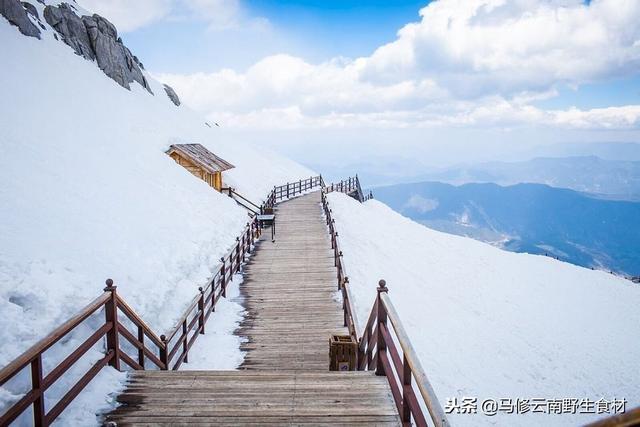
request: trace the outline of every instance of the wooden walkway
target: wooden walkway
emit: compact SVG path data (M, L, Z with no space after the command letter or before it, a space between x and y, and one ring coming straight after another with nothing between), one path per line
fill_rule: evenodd
M119 425L264 425L268 426L299 425L337 426L344 425L400 425L398 414L386 377L376 377L372 371L350 372L329 372L329 336L334 333L346 334L341 306L336 291L336 271L321 206L320 193L315 192L277 205L276 213L276 242L271 242L267 231L245 269L245 282L240 286L247 314L236 333L247 340L241 347L247 354L239 371L138 371L131 373L127 388L117 399L124 404L105 417Z
M244 297L247 314L237 333L249 341L241 347L248 352L241 368L250 369L303 370L327 371L329 364L328 341L331 334L349 334L343 324L343 315L340 303L336 299L336 273L331 246L321 208L319 191L288 201L276 207L276 243L264 238L259 244L259 248L245 268L245 281L241 287L241 293Z

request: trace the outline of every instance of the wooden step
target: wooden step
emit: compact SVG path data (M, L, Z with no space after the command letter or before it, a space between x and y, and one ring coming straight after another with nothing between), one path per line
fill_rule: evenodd
M399 426L397 412L385 377L377 377L371 372L342 372L258 371L185 371L175 372L157 371L131 372L125 391L116 398L121 405L105 417L105 421L115 422L118 426L139 425L216 425L221 426L262 425L284 426L297 425L345 426L354 425L370 425Z

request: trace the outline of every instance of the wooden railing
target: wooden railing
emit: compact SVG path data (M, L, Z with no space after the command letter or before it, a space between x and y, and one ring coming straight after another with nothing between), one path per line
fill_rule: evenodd
M328 187L325 187L321 194L321 198L326 222L329 232L333 254L334 262L337 272L337 285L342 295L344 319L344 324L348 329L350 335L358 342L358 333L359 327L356 313L353 307L353 299L350 291L349 280L346 269L343 253L339 246L338 233L335 227L335 219L332 218L332 212L330 208L326 194Z
M327 193L332 192L342 192L347 194L359 201L362 202L369 200L373 198L373 194L370 190L369 193L365 195L363 192L358 175L353 176L355 177L349 177L336 183L332 183L325 186Z
M387 377L395 403L404 425L414 424L419 427L428 425L423 412L425 406L432 421L435 426L449 426L448 421L435 393L428 380L425 372L389 296L385 281L381 279L377 290L378 294L369 318L359 341L358 362L358 370L375 370L376 375L383 375ZM419 400L412 385L414 381L419 391L421 399ZM396 347L398 341L401 352ZM389 329L389 320L392 327Z
M108 365L120 370L122 361L134 370L154 369L167 370L177 370L183 363L188 361L188 353L198 336L205 333L205 325L220 298L226 296L226 289L234 274L240 271L240 267L261 233L258 220L249 222L228 255L222 258L214 276L205 288L201 288L172 330L166 335L157 336L153 331L117 292L112 280L108 278L104 293L0 371L0 386L4 385L26 368L30 367L31 387L22 398L8 408L0 417L0 426L8 425L32 405L35 426L49 426L99 372L103 368ZM97 330L45 376L43 372L43 356L46 351L73 331L84 321L104 310L105 322ZM105 355L88 370L50 410L45 410L44 393L89 350L106 336ZM129 343L136 353L133 357L120 342L121 338Z
M434 426L449 426L444 412L428 380L424 370L395 309L388 296L385 280L379 282L378 295L372 309L371 314L360 336L360 329L355 311L343 254L331 209L326 194L332 191L350 193L360 183L357 177L327 186L322 191L322 203L333 251L334 263L337 269L337 282L343 298L344 325L348 328L349 333L358 343L357 370L375 370L377 375L383 375L387 377L398 412L404 425L428 426L423 409L426 408ZM420 393L418 398L412 385L414 381ZM396 340L402 352L397 351ZM392 328L387 327L390 319Z
M317 187L324 187L324 182L321 175L313 177L306 179L297 181L274 187L260 208L260 213L269 213L278 202L301 195L305 192L313 189Z
M240 205L249 211L251 216L255 215L260 213L260 206L256 204L244 196L237 192L234 188L230 187L225 187L221 189L221 193L226 193L232 198Z
M586 425L586 427L631 427L640 425L640 407L636 407L638 408L631 409L621 414L612 415L605 418Z

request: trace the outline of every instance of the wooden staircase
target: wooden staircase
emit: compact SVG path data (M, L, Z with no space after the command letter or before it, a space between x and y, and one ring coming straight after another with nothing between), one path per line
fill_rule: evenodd
M361 426L399 426L399 420L386 377L363 371L346 372L312 371L245 371L194 371L160 372L138 371L131 375L127 390L117 398L123 405L107 416L107 421L115 422L117 426L184 425L254 426L311 425L318 426L356 425Z
M373 371L329 372L329 339L332 334L349 334L344 325L344 315L336 293L336 270L331 242L327 232L320 192L318 191L276 205L276 242L265 239L259 242L245 270L245 280L240 288L247 314L236 333L247 339L241 348L247 352L240 371L137 371L130 374L126 390L116 398L123 404L105 417L106 421L120 425L264 425L268 426L299 425L337 426L342 425L401 425L387 377L375 375Z

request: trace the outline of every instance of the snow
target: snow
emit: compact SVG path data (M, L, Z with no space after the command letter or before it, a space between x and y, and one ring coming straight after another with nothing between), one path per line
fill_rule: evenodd
M247 211L190 174L164 153L170 144L199 142L237 167L224 174L225 183L259 204L273 186L317 174L312 171L257 146L237 143L223 128L205 126L206 120L184 106L173 106L160 84L147 74L154 96L136 83L127 91L98 70L97 64L75 55L70 47L54 39L51 27L42 33L42 40L26 37L0 17L0 37L4 61L0 70L0 90L4 101L0 107L0 311L0 366L4 366L100 294L107 276L113 278L120 294L158 334L166 332L217 267L219 258L227 253L248 220ZM63 425L86 425L95 422L95 412L112 400L104 392L114 390L124 374L104 370L59 421ZM87 320L80 328L46 353L45 374L104 322L101 314ZM102 357L102 341L91 350L68 378L55 385L46 396L49 409L94 361ZM232 302L223 300L206 327L227 332L240 313ZM22 396L27 379L26 372L0 390L0 408ZM242 357L236 345L233 354L223 353L228 367L238 364ZM42 17L43 5L33 2ZM200 345L215 354L219 349ZM29 424L28 416L21 423Z
M637 338L640 321L640 287L628 281L600 271L593 271L540 256L507 252L474 240L434 231L398 214L375 199L362 204L342 194L332 193L328 197L339 234L360 324L366 323L375 297L378 279L386 279L389 293L443 407L448 398L477 397L479 403L485 398L552 398L627 399L627 409L640 405L640 373L637 364L640 359L640 342ZM449 420L455 425L465 426L488 425L573 425L584 424L604 415L552 415L540 414L495 416L452 414Z
M235 274L233 280L227 289L226 302L216 307L216 311L212 314L205 328L205 333L196 340L189 354L189 362L181 367L182 370L232 370L238 367L244 360L243 354L238 351L243 341L241 337L234 335L234 331L238 328L244 317L245 311L241 303L240 288L243 281L243 274Z

